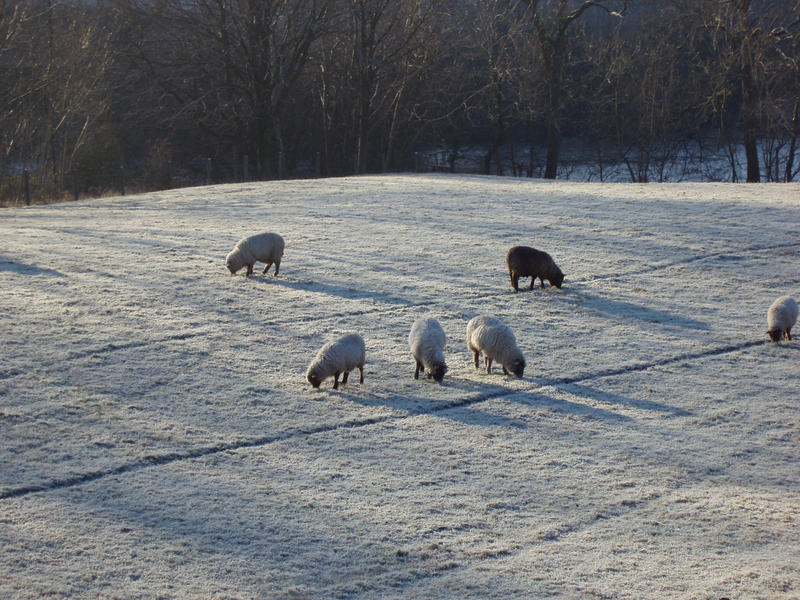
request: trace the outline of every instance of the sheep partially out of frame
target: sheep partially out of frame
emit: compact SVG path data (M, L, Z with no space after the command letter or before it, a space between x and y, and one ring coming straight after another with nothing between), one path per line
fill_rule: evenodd
M791 340L790 330L796 323L798 316L798 304L796 300L789 296L782 296L775 300L775 302L769 307L767 316L768 324L768 329L767 333L774 342L780 341L785 336L787 340Z

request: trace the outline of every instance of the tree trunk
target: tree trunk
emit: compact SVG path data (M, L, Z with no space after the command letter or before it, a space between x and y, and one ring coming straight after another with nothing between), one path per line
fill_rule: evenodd
M559 160L561 135L560 131L561 89L562 84L561 80L560 73L556 73L551 79L550 83L551 87L548 97L547 132L547 138L546 142L547 150L544 179L556 179ZM560 63L557 68L561 68Z
M791 182L793 178L793 173L794 157L796 152L798 136L800 133L800 97L795 102L792 118L792 132L785 170L785 182Z
M547 152L544 179L555 179L557 175L560 147L560 130L557 116L552 110L548 116L547 131Z
M744 143L747 166L747 183L756 183L760 182L760 169L757 144L754 127L746 127L744 134Z

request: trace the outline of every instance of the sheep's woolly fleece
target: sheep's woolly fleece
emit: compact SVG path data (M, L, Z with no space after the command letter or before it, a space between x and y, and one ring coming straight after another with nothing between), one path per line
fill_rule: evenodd
M800 298L800 185L664 184L596 184L475 177L406 175L225 185L0 211L0 431L0 598L349 598L757 598L787 600L800 597L799 341L767 342L766 309L780 294ZM464 337L469 318L494 313L512 328L528 363L523 380L475 370ZM365 384L313 390L304 371L319 347L336 331L359 331L368 347ZM268 228L287 240L280 276L232 277L223 264L233 239ZM520 243L548 251L565 273L564 288L512 292L503 260L508 249ZM415 317L435 314L447 334L445 385L414 377L407 337Z
M415 379L421 373L440 382L447 371L446 360L444 356L444 352L446 345L446 335L440 323L433 317L419 317L413 322L408 338L410 351L415 361Z
M789 339L791 329L795 326L798 316L798 304L796 300L789 296L781 296L773 302L768 311L767 317L768 323L768 332L773 341L778 341L784 338Z
M359 382L365 362L365 344L363 338L358 333L350 333L328 342L320 349L307 370L307 379L318 388L321 382L330 377L334 377L334 387L338 387L338 376L343 374L343 380L348 377L350 372L357 368L359 369Z
M478 315L468 322L466 335L468 348L472 351L475 366L479 367L482 358L487 372L491 373L491 363L485 365L489 361L495 361L504 372L511 373L517 376L521 376L525 365L524 355L517 345L514 333L508 325L494 315Z
M281 260L283 255L285 242L280 235L272 232L263 232L241 239L227 256L225 262L227 268L233 273L246 266L248 274L253 270L253 265L257 262L265 263L261 274L266 273L270 266L274 264L273 274L278 274Z

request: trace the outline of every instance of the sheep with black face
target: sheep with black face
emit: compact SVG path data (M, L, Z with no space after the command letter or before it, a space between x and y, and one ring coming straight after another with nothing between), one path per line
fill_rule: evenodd
M551 285L560 289L564 279L563 273L548 253L526 246L513 246L506 255L506 263L514 290L519 291L518 282L520 277L531 277L530 289L533 288L536 278L540 279L541 288L545 288L543 280L547 279Z

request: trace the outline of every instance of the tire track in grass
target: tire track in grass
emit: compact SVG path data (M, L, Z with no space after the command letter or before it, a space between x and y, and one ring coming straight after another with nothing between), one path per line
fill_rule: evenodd
M166 336L153 340L154 339L136 341L124 343L117 343L111 342L99 347L78 351L71 351L67 353L66 360L74 360L91 356L123 350L133 349L176 341L180 341L195 338L205 334L199 333L184 332ZM64 359L60 359L52 364L59 362Z
M693 353L684 353L664 359L617 368L585 373L569 377L542 380L529 388L513 389L499 385L488 391L422 410L408 411L404 413L354 419L338 423L319 425L315 427L293 429L280 434L205 446L180 452L149 455L113 468L88 472L42 483L0 490L0 500L19 498L35 493L52 491L73 487L112 476L132 473L143 469L165 465L180 461L196 459L222 452L261 447L305 436L359 428L426 415L434 415L450 410L468 407L499 398L534 391L543 387L566 385L643 371L652 368L732 353L767 344L765 339L723 346Z
M663 269L667 269L671 267L686 265L706 260L711 260L726 257L733 257L747 259L747 256L738 256L742 254L757 253L800 247L800 243L786 243L774 245L756 245L743 248L737 252L732 250L701 254L668 262L642 267L625 272L599 275L582 280L576 280L577 283L588 283L592 281L652 273Z

